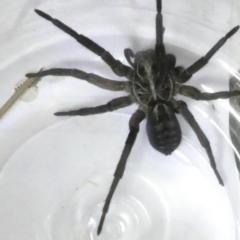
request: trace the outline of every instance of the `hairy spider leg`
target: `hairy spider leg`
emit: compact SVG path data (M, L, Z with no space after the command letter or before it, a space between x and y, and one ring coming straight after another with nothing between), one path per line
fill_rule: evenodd
M176 101L178 102L174 104L177 104L176 109L185 119L194 131L198 138L198 139L202 146L206 151L210 161L210 164L218 180L221 185L224 185L223 181L217 169L216 164L209 141L197 122L192 114L189 110L186 103L183 101Z
M97 232L98 236L100 234L103 226L106 215L108 211L111 200L118 184L124 173L126 165L127 160L132 148L136 138L139 131L139 126L141 122L145 117L146 116L144 112L140 110L137 110L131 117L129 123L130 132L129 133L126 142L116 169L114 174L114 178L113 180L109 191L103 207L102 214L98 227Z
M104 89L114 91L128 91L129 86L129 82L127 81L117 81L108 79L92 73L87 73L83 71L77 69L57 68L53 68L51 69L45 70L41 72L34 73L30 73L26 74L26 77L42 77L51 75L54 76L69 76L84 80L85 80L91 84Z
M187 82L192 76L194 74L207 64L211 57L225 44L228 39L238 31L240 26L238 25L231 30L222 38L207 52L207 54L199 59L194 63L186 69L182 73L177 80L178 82L183 83Z
M35 12L42 17L47 20L51 22L56 26L71 36L78 42L88 49L96 54L101 57L104 62L110 67L115 74L119 76L123 76L131 80L133 75L133 69L123 64L118 60L115 59L110 53L90 39L83 35L78 33L57 19L55 19L50 16L42 11L35 9Z
M237 90L233 91L223 91L212 93L201 92L201 91L194 87L186 85L181 85L178 91L179 95L180 94L191 98L197 100L206 100L204 101L220 99L225 99L233 97L240 96L240 91Z
M163 41L164 28L163 25L162 7L162 1L160 0L156 0L157 9L156 20L156 38L155 53L157 62L159 65L160 66L165 56L165 49Z
M106 104L93 107L83 108L76 110L69 111L65 112L58 112L54 113L54 115L59 116L84 116L97 114L109 112L114 111L118 109L126 107L132 104L133 102L131 97L129 96L124 96L126 97L121 97L114 99L110 101Z
M202 92L197 89L194 87L186 85L184 85L179 88L178 93L187 97L189 97L196 100L203 100L207 101L211 100L224 99L240 96L240 91L237 90L233 91L223 91L212 93L208 93ZM239 161L236 161L236 165L239 172L240 172L240 165Z
M236 128L232 126L239 126L238 123L238 121L234 113L230 112L229 120L230 128L230 133L232 141L232 142L234 145L238 144L239 134ZM239 80L234 76L233 75L230 79L230 88L234 88L239 85L238 84ZM240 163L239 158L234 151L235 159L235 161L238 172L240 178ZM233 106L239 106L239 99L230 99L230 104ZM239 69L238 74L240 74L240 70Z

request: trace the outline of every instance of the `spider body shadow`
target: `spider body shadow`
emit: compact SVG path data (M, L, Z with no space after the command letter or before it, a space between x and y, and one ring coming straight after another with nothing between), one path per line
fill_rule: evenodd
M140 51L135 54L131 49L125 49L124 53L130 67L117 60L106 50L85 36L76 32L58 20L39 10L35 10L37 14L49 21L68 34L85 47L99 56L112 70L116 75L127 78L129 81L116 81L102 77L76 69L55 68L35 73L26 74L27 77L41 77L50 75L59 76L70 76L84 80L101 88L113 91L124 91L128 92L128 96L114 99L103 105L64 112L58 112L54 114L57 116L73 116L77 115L82 116L110 112L136 103L140 106L131 117L129 123L129 133L119 161L114 174L114 178L106 199L97 232L99 235L103 226L104 220L109 208L111 200L118 184L124 173L126 163L138 133L140 124L143 119L147 118L147 135L152 146L158 151L166 155L170 154L177 148L181 141L182 136L180 126L175 114L181 114L189 124L194 131L203 147L206 151L212 168L220 184L223 185L222 178L218 172L210 144L206 136L189 110L185 102L175 100L174 96L178 94L183 95L198 100L213 100L221 98L228 98L240 95L240 91L225 91L213 93L207 93L199 91L198 89L184 84L198 71L206 65L210 59L227 40L238 31L239 26L235 27L222 38L202 57L186 69L176 65L176 59L174 55L166 53L163 41L163 36L164 30L162 12L162 4L161 0L156 0L157 5L156 24L156 42L155 49Z

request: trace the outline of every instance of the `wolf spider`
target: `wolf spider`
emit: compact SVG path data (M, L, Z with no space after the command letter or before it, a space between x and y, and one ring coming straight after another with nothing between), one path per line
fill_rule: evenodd
M156 0L157 9L156 20L156 40L155 49L150 49L138 52L134 54L131 49L125 49L124 54L130 66L125 65L118 61L107 51L96 43L85 36L76 32L58 20L39 10L35 10L36 13L50 22L71 36L82 45L102 58L102 59L112 70L118 76L127 78L129 81L115 81L91 73L87 73L77 69L54 68L36 73L29 73L25 75L28 77L41 77L50 75L59 76L70 76L84 80L101 88L113 91L126 91L128 96L121 97L114 99L103 105L64 112L56 112L55 116L83 116L110 112L136 103L140 106L131 117L129 123L130 130L121 156L115 171L113 180L104 205L97 231L98 236L101 232L105 217L108 211L111 200L118 184L124 173L127 160L139 131L139 125L142 120L146 118L147 135L151 145L158 151L166 155L171 154L179 145L182 137L180 125L176 117L176 112L182 115L196 134L202 146L206 151L212 168L220 184L223 185L222 179L217 169L215 161L209 141L192 114L188 109L187 104L183 101L178 101L173 98L178 94L192 98L196 100L211 100L228 98L240 95L240 91L224 91L213 93L208 93L202 92L196 88L185 84L193 75L207 64L210 59L227 40L238 31L239 26L235 27L222 38L202 57L186 69L176 65L176 57L172 54L166 53L163 41L163 34L164 32L161 0Z

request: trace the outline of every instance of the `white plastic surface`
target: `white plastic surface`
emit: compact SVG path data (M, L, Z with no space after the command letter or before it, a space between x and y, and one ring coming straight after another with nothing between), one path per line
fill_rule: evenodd
M57 111L98 105L125 94L120 92L111 92L97 88L83 81L67 77L46 77L39 82L36 96L22 98L0 121L0 239L9 240L31 240L35 239L68 240L102 239L107 240L144 240L148 239L177 240L239 240L240 203L240 189L228 127L228 112L230 108L227 100L222 100L207 102L181 98L187 101L189 108L210 140L219 171L225 183L225 188L221 187L209 165L207 155L193 132L182 117L178 117L182 128L183 139L178 149L170 156L165 156L152 148L147 139L144 121L128 161L124 176L115 194L101 235L97 237L96 231L103 204L111 183L113 174L121 153L128 131L128 121L137 106L133 106L103 115L84 117L56 117L52 114ZM69 1L10 1L2 0L0 12L0 106L6 101L18 83L23 80L25 73L38 71L42 68L61 67L76 68L110 78L119 80L97 56L87 50L70 37L34 13L33 9L38 8L61 20L79 32L89 37L108 50L117 58L126 64L122 50L128 47L136 51L155 47L155 1L132 0L118 1L73 0ZM237 2L183 0L179 1L163 1L163 9L165 32L165 40L167 51L176 55L178 65L188 66L206 52L227 32L238 23L240 9ZM204 91L212 92L228 89L229 70L239 70L240 60L239 32L212 58L208 65L196 74L188 83Z

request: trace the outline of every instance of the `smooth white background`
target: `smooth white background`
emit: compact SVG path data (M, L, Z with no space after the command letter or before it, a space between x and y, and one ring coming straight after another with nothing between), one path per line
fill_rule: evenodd
M0 230L0 236L4 239L95 239L96 225L101 212L101 205L107 193L112 176L128 132L128 119L137 107L134 106L104 115L81 118L59 118L52 116L55 111L101 104L123 94L101 90L77 79L50 77L42 80L39 84L34 97L27 97L16 104L0 122L0 161L2 168L0 183ZM239 203L240 199L238 179L228 132L228 101L200 102L188 100L189 107L210 140L215 158L226 185L225 190L219 186L213 173L208 164L208 160L195 135L181 117L179 118L183 131L183 140L177 151L170 156L164 156L151 148L145 132L145 121L141 125L141 130L128 163L126 173L119 188L111 211L106 219L105 231L98 239L145 239L149 236L153 239L238 239ZM111 78L119 80L99 58L81 46L68 36L34 13L33 9L38 8L61 20L73 28L95 40L126 64L123 54L124 48L129 47L136 51L153 47L155 32L154 22L155 14L155 1L89 1L1 1L0 34L0 106L4 103L11 94L16 84L23 80L25 73L51 67L68 67L77 68ZM233 1L230 6L228 1L196 1L163 2L164 24L166 28L165 37L168 51L177 55L179 64L187 66L208 50L217 40L238 23L238 1ZM216 54L211 62L188 83L205 91L215 91L227 89L230 69L225 66L231 66L234 70L239 70L239 32ZM118 223L126 211L129 222L124 222L125 233ZM98 187L89 189L88 183L94 182ZM63 205L66 212L61 211Z

